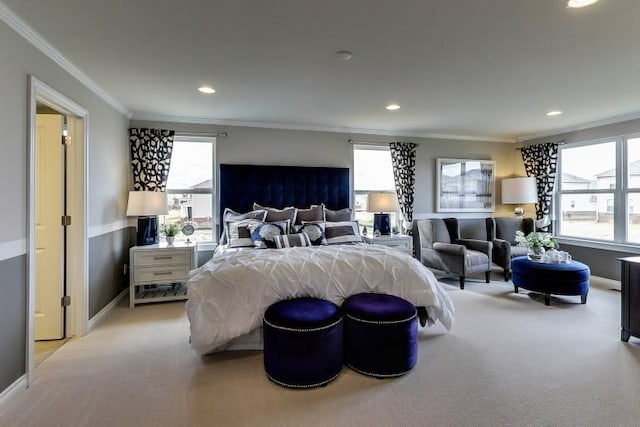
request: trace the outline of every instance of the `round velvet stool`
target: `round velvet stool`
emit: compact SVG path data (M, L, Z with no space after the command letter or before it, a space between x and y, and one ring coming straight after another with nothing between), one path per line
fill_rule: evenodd
M538 293L544 294L545 305L550 306L550 294L563 295L579 295L581 298L581 303L586 304L589 290L590 268L586 265L577 261L573 261L558 264L537 262L529 259L525 256L512 258L511 264L512 274L512 280L514 287L514 292L518 293L520 287Z
M356 371L368 375L381 378L399 376L404 374L411 370L416 363L418 350L417 341L417 312L415 307L404 299L391 295L368 293L363 293L348 297L342 305L342 310L345 317L345 364Z
M263 321L264 365L267 376L274 382L287 387L304 388L323 386L337 377L343 366L343 318L339 307L329 301L313 298L296 298L278 302L270 306L265 312Z

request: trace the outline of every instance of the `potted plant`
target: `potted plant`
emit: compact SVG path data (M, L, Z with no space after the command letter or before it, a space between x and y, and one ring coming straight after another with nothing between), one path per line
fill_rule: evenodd
M177 223L165 223L163 226L162 232L165 236L167 243L170 245L174 243L175 237L178 233L180 229L179 227L179 223L175 222Z
M517 242L519 246L526 246L529 250L529 258L536 260L540 260L542 256L545 252L545 248L556 248L556 240L550 233L540 232L533 232L526 235L521 231L516 231L515 241Z

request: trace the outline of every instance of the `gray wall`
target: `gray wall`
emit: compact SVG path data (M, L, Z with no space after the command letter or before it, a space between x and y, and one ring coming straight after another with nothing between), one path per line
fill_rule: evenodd
M3 222L10 225L0 237L0 248L6 261L0 261L1 292L0 329L1 348L0 353L0 391L25 372L24 364L26 343L26 301L27 289L25 257L27 230L28 171L27 166L28 142L27 130L29 74L34 76L65 96L89 111L88 172L89 177L88 202L88 220L90 237L95 238L104 233L110 233L126 226L125 208L129 179L127 145L122 143L127 139L128 118L109 105L10 28L4 22L0 22L0 127L3 136L0 140L0 192L4 200L11 201L11 209L3 209ZM92 284L89 300L98 301L93 309L94 313L105 302L95 297L91 293L103 294L102 284ZM99 258L102 253L94 253L96 244L91 243L89 250L89 259Z
M462 141L438 139L377 136L339 133L275 129L204 125L131 120L131 127L163 127L186 133L219 132L226 131L228 136L217 139L217 163L232 163L351 167L353 160L353 146L347 141L350 139L361 142L388 142L400 140L420 143L417 153L415 206L414 211L417 216L433 213L435 204L435 164L438 157L496 160L497 214L511 214L513 207L500 205L500 179L505 176L524 175L524 167L514 144L494 142Z
M26 281L26 256L23 255L0 261L0 291L2 295L0 299L0 344L0 391L9 386L25 373L26 353L26 308L27 304Z
M129 248L136 245L136 232L135 227L129 227L89 239L89 318L93 317L123 291L129 284L128 273L124 274L124 265L129 263Z

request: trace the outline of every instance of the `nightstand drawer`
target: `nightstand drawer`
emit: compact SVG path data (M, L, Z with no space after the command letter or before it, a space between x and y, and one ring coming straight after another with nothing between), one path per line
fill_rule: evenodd
M135 266L156 266L161 265L190 264L190 258L191 254L189 251L179 250L165 250L159 251L138 251L134 253L134 262Z
M186 281L191 267L188 265L167 265L164 268L156 266L151 267L140 267L136 265L133 271L133 279L136 283L140 282L159 283L182 282Z

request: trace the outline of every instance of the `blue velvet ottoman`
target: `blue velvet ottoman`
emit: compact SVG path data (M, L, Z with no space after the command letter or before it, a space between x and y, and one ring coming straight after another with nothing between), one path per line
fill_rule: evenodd
M345 319L344 331L345 339L345 364L356 371L371 376L383 378L403 375L413 368L417 360L418 351L417 338L417 310L412 304L401 298L391 295L368 293L363 293L349 296L342 305L342 309Z
M512 272L512 279L514 286L514 290L517 294L519 287L535 292L541 293L545 295L545 305L550 305L550 295L577 295L581 296L581 303L586 305L589 288L590 268L586 265L577 261L572 261L558 264L535 262L524 256L512 258L511 264Z
M287 387L304 388L323 386L337 377L343 366L343 317L339 307L331 302L314 298L296 298L278 302L270 306L265 312L263 322L264 365L267 376L274 382Z

